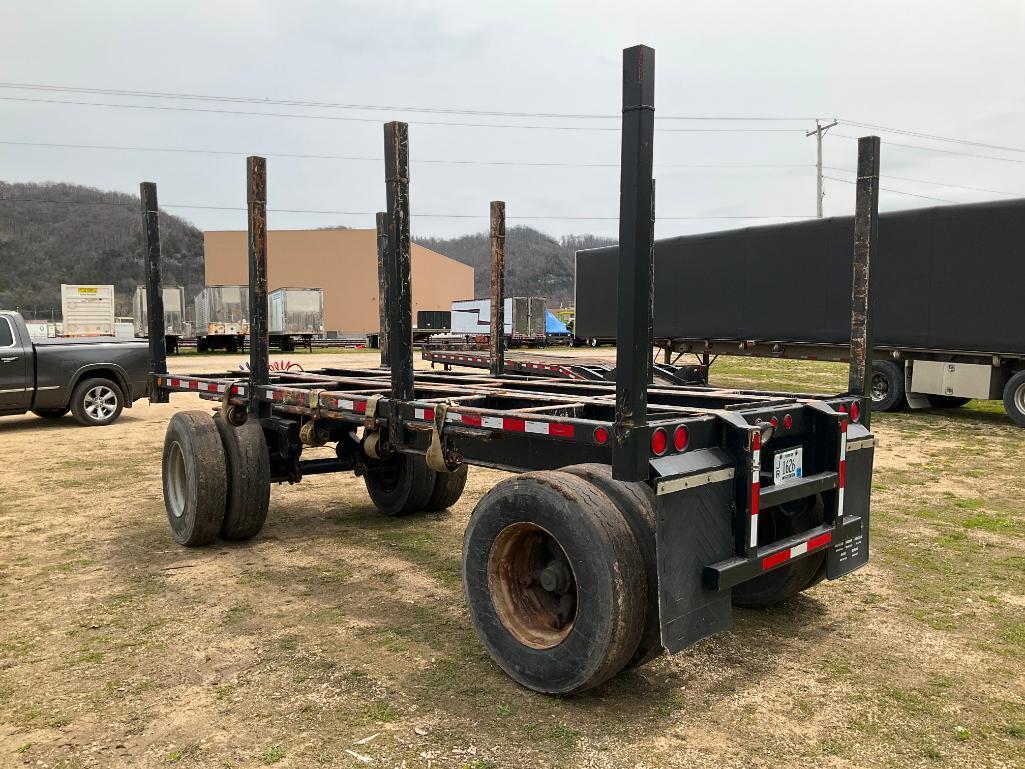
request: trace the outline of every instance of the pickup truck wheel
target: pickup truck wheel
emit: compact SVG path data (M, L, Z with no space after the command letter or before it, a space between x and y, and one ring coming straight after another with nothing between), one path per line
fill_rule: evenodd
M812 584L825 558L825 551L800 557L795 561L732 588L732 601L734 605L749 608L766 608L792 597ZM764 510L759 517L759 546L767 545L784 538L798 534L822 524L824 517L824 504L820 494L812 497Z
M927 399L933 408L946 409L959 408L967 403L972 399L956 396L931 395L926 395Z
M50 408L48 409L42 409L32 410L34 414L42 418L49 419L56 419L61 418L70 412L70 408Z
M423 456L397 453L388 460L372 462L363 477L370 497L380 512L390 516L403 516L424 510L433 493L436 473L427 466Z
M657 566L655 543L655 527L654 496L648 484L619 481L612 478L611 466L597 463L589 463L562 468L562 471L584 478L608 497L624 517L637 543L644 565L647 589L647 602L643 612L641 637L637 648L625 668L630 669L647 664L662 654L661 631L659 612Z
M901 366L890 360L873 361L871 383L871 398L873 411L900 411L906 406L904 371Z
M1025 427L1025 369L1012 375L1005 386L1003 399L1005 410L1012 421L1018 426Z
M466 528L462 555L464 591L475 628L490 656L515 682L540 693L566 695L592 688L611 678L627 664L638 645L642 629L647 590L643 560L628 523L609 498L585 480L561 471L529 472L501 482L479 501Z
M450 473L436 472L433 489L430 497L422 509L429 512L439 511L452 507L460 498L464 490L468 475L468 465L462 464L458 469Z
M123 395L120 387L109 379L93 378L82 381L76 386L71 399L71 410L75 419L81 424L87 426L102 426L115 422L123 408Z
M218 536L224 519L227 494L227 474L225 453L218 429L209 413L201 411L189 411L176 413L170 420L165 437L162 462L162 475L165 506L173 537L180 545L196 546L210 543Z
M263 430L256 420L248 421L239 427L234 427L218 414L213 419L219 433L226 460L227 493L224 517L220 532L223 538L229 540L245 540L256 536L261 530L267 518L270 494L270 475L269 454Z

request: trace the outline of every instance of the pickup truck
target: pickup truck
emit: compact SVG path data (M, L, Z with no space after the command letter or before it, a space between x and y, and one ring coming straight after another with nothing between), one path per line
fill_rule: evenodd
M80 424L88 426L107 425L116 420L123 408L148 395L148 347L145 342L102 337L31 340L25 321L19 313L0 310L0 417L30 412L47 419L61 418L70 411Z

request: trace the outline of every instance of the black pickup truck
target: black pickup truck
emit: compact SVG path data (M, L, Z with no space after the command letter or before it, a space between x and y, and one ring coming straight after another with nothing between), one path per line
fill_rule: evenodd
M106 425L116 420L124 407L131 407L133 401L145 397L148 392L148 347L144 341L120 340L108 337L31 340L23 317L18 312L0 311L0 417L31 412L43 418L54 419L62 417L70 411L78 422L87 426Z

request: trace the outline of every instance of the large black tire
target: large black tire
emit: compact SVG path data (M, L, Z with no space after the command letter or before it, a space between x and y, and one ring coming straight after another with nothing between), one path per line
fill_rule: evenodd
M59 419L66 415L71 409L66 407L64 408L57 408L39 409L33 410L33 413L38 416L45 419Z
M173 537L180 544L187 546L204 545L214 541L221 529L225 512L227 492L227 465L224 450L218 429L209 413L201 411L188 411L175 414L169 422L165 437L162 462L162 475L165 506Z
M638 646L626 667L633 668L646 664L662 654L661 633L658 596L658 582L655 537L654 495L650 487L643 482L626 482L613 479L611 467L603 464L590 463L565 467L563 471L585 479L609 497L625 519L637 543L644 565L647 589L647 600L642 621L643 628Z
M415 513L424 510L433 493L436 473L427 466L424 457L418 455L396 454L388 461L375 461L370 464L364 478L369 495L380 512L390 516L401 516Z
M732 591L732 601L734 605L749 608L764 608L788 599L812 585L826 556L824 551L800 557L793 562L734 587ZM823 523L824 505L820 494L796 502L762 511L759 517L759 547L800 533Z
M972 399L956 396L933 395L928 395L927 398L932 408L946 409L959 408L967 403Z
M103 426L113 423L122 413L124 402L124 396L118 384L106 378L91 378L82 381L75 388L71 398L70 407L75 420L85 426Z
M446 509L453 506L460 498L464 490L468 474L468 465L462 464L458 469L451 473L435 472L435 479L431 496L423 507L424 511L432 512Z
M1025 427L1025 369L1011 376L1005 386L1003 400L1005 411L1013 422L1018 426Z
M270 495L270 476L269 455L264 433L258 422L251 420L236 428L217 414L213 419L218 430L226 458L227 488L225 513L220 533L225 540L245 540L256 536L261 530L267 518Z
M638 646L643 626L647 589L643 559L628 523L609 498L582 478L558 471L528 473L502 481L478 502L465 532L462 558L464 590L475 629L491 657L513 680L540 693L568 695L599 685L623 669Z
M903 368L892 360L873 360L871 387L870 391L873 411L900 411L907 405L904 372Z

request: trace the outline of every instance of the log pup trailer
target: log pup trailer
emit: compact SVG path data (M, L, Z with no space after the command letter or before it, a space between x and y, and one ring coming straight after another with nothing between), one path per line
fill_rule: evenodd
M653 235L654 50L640 45L624 51L617 372L616 381L572 381L504 373L501 339L493 337L490 372L414 372L411 333L408 125L392 121L384 126L387 212L377 216L384 266L381 297L386 309L387 366L369 370L332 368L300 373L268 371L265 159L247 158L252 339L248 374L168 375L159 327L151 330L152 401L167 402L172 392L195 392L216 404L216 411L179 411L167 426L162 465L164 501L173 538L185 547L252 538L267 517L270 486L320 473L351 472L362 477L376 508L391 517L447 508L460 499L469 464L515 472L481 497L466 526L462 555L463 588L476 631L493 660L515 681L537 692L566 696L598 685L618 673L731 628L733 605L765 608L827 579L836 579L864 565L868 560L870 488L874 447L865 395L870 359L869 265L875 249L879 158L879 138L861 139L854 237L850 391L835 397L651 383L651 282ZM161 298L158 211L155 184L141 184L149 296ZM493 326L501 327L505 247L504 203L491 204ZM334 457L303 458L305 449L332 444ZM164 316L157 306L149 315L151 325Z

